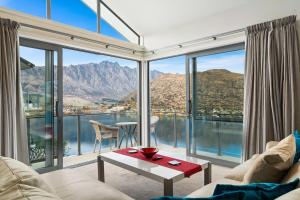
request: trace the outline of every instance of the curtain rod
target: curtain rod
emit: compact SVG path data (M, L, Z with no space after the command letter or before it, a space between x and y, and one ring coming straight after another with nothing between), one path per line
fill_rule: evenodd
M103 42L92 39L87 38L79 36L73 35L74 34L65 33L63 32L50 29L37 26L24 23L20 23L20 25L26 27L35 29L40 30L57 34L66 36L73 40L76 38L85 41L95 43L102 45L106 48L112 47L118 49L132 52L132 54L135 54L137 52L144 53L144 51L141 51L125 47L113 44Z
M197 39L180 43L175 45L171 45L149 51L147 52L154 54L159 51L161 51L169 49L182 48L186 46L190 46L197 43L209 40L216 40L220 37L223 37L239 33L245 32L246 29L244 28L240 28L242 29L239 29L222 33Z

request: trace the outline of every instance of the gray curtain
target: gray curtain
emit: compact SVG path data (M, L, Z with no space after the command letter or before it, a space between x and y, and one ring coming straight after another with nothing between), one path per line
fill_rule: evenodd
M244 150L244 160L249 159L253 154L263 152L268 141L274 140L278 141L290 134L296 129L300 129L300 100L299 96L300 88L299 44L296 26L296 16L291 16L284 18L248 27L247 29L245 77L245 91L244 114L244 133L245 137Z
M14 158L23 162L29 165L28 147L28 143L25 122L25 118L22 103L22 95L20 79L20 65L18 51L18 32L19 24L13 21L6 19L0 19L0 150L1 156L5 156Z

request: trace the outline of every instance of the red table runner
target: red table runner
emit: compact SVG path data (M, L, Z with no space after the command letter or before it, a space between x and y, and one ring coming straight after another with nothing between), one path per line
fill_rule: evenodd
M132 150L132 148L124 148L126 149L120 149L113 152L132 157L146 161L156 164L173 169L180 171L184 173L185 177L188 177L202 170L202 169L201 165L200 165L193 163L170 157L161 155L159 154L154 155L153 158L157 157L158 156L163 158L159 160L154 160L150 158L151 159L144 157L144 155L140 152L139 151L136 153L128 153L129 150ZM168 162L174 160L176 160L180 162L181 162L181 164L176 166L172 165L171 166Z

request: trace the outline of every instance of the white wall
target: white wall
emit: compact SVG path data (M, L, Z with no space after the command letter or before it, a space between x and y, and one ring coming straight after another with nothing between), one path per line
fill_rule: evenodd
M145 47L149 50L155 49L171 45L178 44L183 42L213 35L230 31L247 27L247 26L283 17L295 14L300 18L300 0L249 0L249 2L238 8L235 8L201 20L196 20L189 23L184 26L176 27L156 34L148 35L144 35L144 41ZM299 19L298 24L300 25Z

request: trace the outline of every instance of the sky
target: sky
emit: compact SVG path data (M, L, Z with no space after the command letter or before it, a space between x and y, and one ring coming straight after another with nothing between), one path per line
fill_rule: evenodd
M240 73L244 74L244 58L245 54L244 50L239 50L235 51L227 52L224 53L214 54L206 56L202 56L197 58L197 71L201 72L204 71L211 69L226 69L232 72ZM185 72L185 56L177 56L179 57L174 57L150 62L150 70L157 70L166 73L175 73L184 74Z
M88 7L80 0L51 0L51 18L55 21L85 29L91 31L96 32L97 28L97 20L96 13L94 12ZM0 6L2 6L10 9L19 11L39 17L46 18L46 0L0 0ZM101 33L112 37L127 41L124 37L103 20L99 23L101 24Z
M137 66L137 62L135 61L118 58L115 57L102 55L83 52L67 49L63 49L63 62L64 66L92 63L99 63L103 61L105 61L118 62L120 66L126 66L132 68L136 68ZM45 66L45 50L36 49L27 47L20 47L20 53L21 57L27 60L37 66Z

